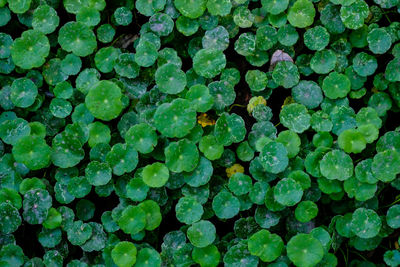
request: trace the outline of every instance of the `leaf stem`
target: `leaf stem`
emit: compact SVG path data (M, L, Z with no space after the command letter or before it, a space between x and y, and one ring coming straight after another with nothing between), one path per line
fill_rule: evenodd
M339 248L339 249L343 256L345 262L345 266L348 266L348 260L343 250L341 249L343 248Z

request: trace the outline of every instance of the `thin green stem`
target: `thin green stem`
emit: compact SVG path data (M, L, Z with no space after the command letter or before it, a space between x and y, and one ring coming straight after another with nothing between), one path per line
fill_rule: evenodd
M348 266L348 259L345 254L343 250L341 249L343 248L339 248L339 249L343 256L345 262L345 266Z
M112 46L119 40L125 36L125 34L123 34L121 35L112 42L111 45Z
M364 260L364 261L368 261L368 259L366 258L361 254L356 251L352 250L351 249L351 253L352 253L358 256Z
M246 105L234 104L230 106L229 111L231 111L233 107L237 106L236 107L246 108L247 106Z
M383 12L382 13L388 21L390 23L392 23L388 15L387 16L388 12L383 11L383 9L381 8L379 9Z

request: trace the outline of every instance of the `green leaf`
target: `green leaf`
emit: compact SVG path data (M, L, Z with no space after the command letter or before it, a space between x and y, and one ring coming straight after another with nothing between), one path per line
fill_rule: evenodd
M288 158L292 158L296 156L299 153L300 149L301 141L298 135L294 132L289 130L285 130L285 131L280 132L277 138L276 139L277 142L282 143L285 147L288 153Z
M206 158L210 160L214 160L219 159L222 155L224 151L224 146L218 142L215 136L213 135L207 135L202 137L199 143L199 150L203 153Z
M394 58L393 60L389 61L390 62L386 65L385 76L385 77L388 81L393 82L400 81L400 58Z
M292 88L292 96L294 100L298 103L303 105L307 108L310 109L314 109L318 107L320 105L323 100L323 96L322 91L318 84L312 81L308 81L302 80L296 86Z
M111 120L117 117L122 112L123 106L121 99L121 89L113 82L103 80L105 81L100 81L93 85L90 90L85 99L86 106L92 115L97 118L102 120L107 121Z
M261 151L259 160L261 164L265 170L271 173L278 173L284 171L288 165L288 153L285 147L282 143L271 141L264 146Z
M36 190L31 190L27 192L24 196L23 205L23 217L26 222L30 224L39 224L43 223L46 219L50 208L52 204L52 199L48 191L41 189L34 189Z
M234 48L237 53L241 55L246 57L254 55L254 54L256 50L256 38L254 34L250 33L244 33L239 36L239 37L235 42Z
M224 259L224 265L228 267L239 266L245 262L245 264L247 264L251 266L257 266L259 261L258 257L251 255L249 251L248 252L248 247L246 243L242 241L235 245L231 246L227 252L224 256L223 261Z
M313 23L316 12L312 2L308 0L298 0L292 5L294 6L290 7L288 13L287 18L290 24L298 28L304 28L309 26Z
M258 92L263 90L266 88L268 80L267 76L265 73L258 70L250 70L246 72L245 79L249 86L252 91Z
M82 245L92 236L93 230L93 229L90 224L84 223L81 221L75 221L67 231L67 236L69 241L74 245Z
M187 231L187 235L189 240L195 247L202 248L207 247L208 245L212 244L215 239L216 235L216 229L214 225L210 222L205 220L201 220L201 221L194 223L189 227Z
M356 233L352 232L351 225L352 217L352 213L347 213L343 216L338 216L335 224L335 228L336 230L341 236L345 237L350 238L355 236L355 234Z
M327 76L323 79L322 89L327 97L331 99L343 98L344 97L350 92L351 87L351 83L347 76L336 72L332 72Z
M329 49L326 49L321 51L317 51L312 57L310 62L310 66L313 71L319 74L326 74L332 71L335 67L338 62L338 58L337 55L333 51Z
M377 213L373 210L364 208L359 208L354 211L352 215L351 226L351 230L358 236L362 238L371 238L376 236L379 232L381 228L382 224L381 220Z
M210 14L216 16L225 16L229 14L231 10L232 6L232 4L230 0L208 0L207 3L207 9Z
M344 150L347 153L358 153L362 152L365 148L367 142L363 134L358 130L352 129L348 129L342 132L341 132L338 138L338 143L340 148Z
M212 78L216 76L221 73L221 71L225 68L226 64L226 58L223 52L219 50L211 49L202 49L197 52L193 58L193 68L197 74L206 78Z
M154 115L154 122L155 126L159 132L168 137L182 137L188 134L193 127L195 126L196 122L196 114L195 110L191 106L189 100L179 98L174 100L170 103L165 103L159 106L156 111Z
M309 114L307 109L304 105L296 103L292 103L292 104L285 105L282 109L279 115L280 120L283 125L293 131L297 133L301 133L308 129L310 125L311 116Z
M236 143L240 142L245 138L246 130L244 122L242 118L236 114L223 113L216 122L214 130L214 135L218 143L227 146L231 145L232 143Z
M12 12L17 14L21 14L24 13L29 10L31 4L31 0L17 0L13 1L9 1L9 7Z
M89 136L88 143L90 147L95 147L96 145L101 143L108 144L111 138L111 132L108 126L98 121L95 122L88 125L89 131Z
M159 11L163 10L166 2L165 0L155 0L150 2L147 0L139 0L135 2L135 7L139 12L140 13L146 16L151 16L155 13Z
M3 234L10 234L14 232L18 229L21 224L22 220L17 208L12 205L12 204L8 202L4 202L0 204L0 232Z
M118 224L123 232L127 233L128 234L136 234L143 230L146 226L146 215L145 211L141 208L137 206L133 206L131 205L129 206L128 206L123 210L121 215L118 220Z
M176 27L179 32L186 36L190 36L194 34L198 31L199 27L199 24L197 20L188 18L184 16L179 16L179 17L176 21Z
M198 187L207 184L210 180L213 173L213 167L211 161L210 161L204 157L200 157L200 158L199 162L197 166L193 171L184 173L183 174L184 179L187 184L193 187Z
M333 180L337 179L338 180L343 181L349 178L353 175L353 163L351 157L347 154L340 150L332 150L325 154L321 160L319 166L320 164L320 170L322 175L328 179Z
M287 254L290 260L297 266L302 266L306 267L310 266L314 266L319 263L322 259L324 255L324 250L322 245L320 241L309 234L300 233L291 238L287 244Z
M186 0L174 0L174 4L175 6L181 14L189 18L195 19L196 18L200 17L204 12L206 8L206 5L207 1L205 0L194 1Z
M157 59L158 57L158 50L155 44L149 41L145 40L140 40L139 44L136 47L136 49L135 60L138 65L142 67L149 67L153 65Z
M59 244L61 242L62 238L62 233L60 229L61 228L58 228L51 230L44 228L42 228L42 230L38 235L38 240L43 247L48 248L53 248Z
M120 242L113 248L111 252L111 256L115 264L120 267L130 267L134 265L136 261L137 251L137 250L134 244L130 242L126 241L121 241L123 242Z
M342 6L340 10L340 16L343 23L347 28L354 30L358 29L362 27L364 23L364 21L368 16L370 12L369 13L369 8L367 4L362 0L356 0L351 4L347 6Z
M9 244L2 246L2 247L0 251L0 257L2 264L6 265L7 266L22 266L24 263L24 258L25 256L23 252L22 248L17 245L13 244Z
M251 236L248 241L248 248L251 254L259 257L264 262L271 262L277 259L281 254L284 248L284 244L280 236L276 234L271 233L267 230L263 229L256 233Z
M389 33L383 28L376 28L374 29L373 29L368 33L367 40L369 47L370 50L375 54L383 54L389 50L392 44L392 39Z
M321 51L322 50L329 44L330 38L329 31L328 33L327 29L321 26L316 26L307 30L306 31L304 35L304 44L311 50Z
M33 13L32 25L33 29L38 30L45 34L49 34L55 31L55 30L59 24L59 17L57 14L56 10L52 7L48 5L39 5L41 6L37 7Z
M114 69L119 76L130 78L132 79L135 78L139 75L140 68L138 64L136 63L135 58L135 54L131 53L121 53L115 61Z
M295 210L295 216L298 221L303 223L308 222L316 217L318 213L318 207L314 202L310 201L301 201L297 206Z
M389 226L394 229L400 228L400 205L394 205L389 208L386 215L386 221Z
M290 24L286 24L279 28L277 35L279 43L285 46L292 46L296 44L299 38L299 35L295 27L294 27Z
M398 266L400 263L400 252L396 250L387 250L384 254L384 262L389 266Z
M89 55L93 53L97 46L96 37L92 30L84 24L80 22L68 22L61 27L59 31L58 40L59 43L62 48L63 49L68 52L71 52L77 56L84 57Z
M15 118L11 119L11 118L0 123L0 136L4 143L14 145L22 138L30 135L31 129L29 123L25 120L21 118Z
M60 212L59 212L54 208L50 208L49 211L48 215L46 219L43 223L43 226L48 229L54 229L60 226L62 221L62 217Z
M73 89L72 85L68 82L67 81L63 81L63 82L58 83L53 90L55 96L58 98L64 99L68 99L72 97L73 93Z
M103 227L101 224L93 222L89 222L88 224L92 227L93 231L91 236L89 240L81 246L82 250L86 252L99 251L103 249L104 249L106 241L106 235L104 232Z
M143 182L150 187L161 187L166 184L169 178L169 172L168 168L164 164L157 162L150 165L145 166L142 173L143 177Z
M68 190L74 197L78 198L82 198L89 194L91 190L92 187L88 180L87 180L85 176L77 176L72 178L68 184Z
M203 48L208 49L215 49L223 51L227 49L229 45L229 32L222 26L218 26L214 28L214 29L206 31L204 36L202 39L202 44Z
M193 171L197 165L199 161L199 153L196 145L192 142L186 139L182 139L177 142L172 142L165 148L164 152L166 160L165 163L169 170L173 172L177 172L179 173L183 171L188 172Z
M218 265L220 261L221 255L218 249L215 245L210 245L203 248L194 247L193 250L192 255L192 259L201 266L214 267L218 266Z
M281 86L285 88L291 88L298 84L299 82L300 77L297 66L293 63L289 61L279 61L276 65L273 71L272 76L274 82ZM304 0L307 1L309 0Z
M19 139L12 149L12 153L16 161L24 164L28 168L32 170L36 170L44 168L48 166L50 162L51 149L46 143L45 139L35 136L26 136Z
M192 224L200 220L204 212L202 205L198 203L196 199L190 196L186 196L188 197L184 197L180 198L176 206L175 207L176 216L179 221L184 223L187 224Z
M127 143L127 144L131 145L137 150L141 153L145 154L149 153L153 151L158 142L158 140L157 142L158 137L154 129L149 125L145 123L141 123L133 126L129 128L125 135L125 139Z
M277 32L275 28L271 26L267 25L258 28L256 32L256 47L259 49L264 50L268 50L270 49L277 43L278 39ZM277 2L276 0L276 3L286 2L284 1L286 0Z
M385 182L389 182L395 179L396 175L400 173L400 153L394 150L385 150L374 155L373 160L371 167L372 172L375 177L379 180Z
M263 7L270 13L274 15L277 15L281 13L287 9L289 2L289 0L276 1L272 0L262 0L261 2Z
M76 20L79 22L81 22L90 27L96 26L96 25L100 23L101 18L100 17L100 12L99 12L95 9L88 7L82 7L78 12L76 15Z
M219 192L214 198L212 202L212 207L217 217L221 219L228 219L234 217L235 215L239 213L240 205L238 198L237 198L227 191L223 191Z
M131 11L126 7L122 6L124 7L119 7L114 11L113 16L114 21L115 19L115 24L123 26L128 26L132 21L133 16Z
M119 143L114 145L111 149L111 151L107 153L106 157L106 161L112 169L114 174L119 176L125 173L129 173L133 171L136 167L138 163L138 154L134 147L130 145L124 144Z
M145 212L146 216L146 224L145 229L149 231L151 231L157 228L161 223L162 219L162 215L160 211L160 206L155 201L151 200L146 200L142 202L137 206L139 207Z
M170 16L166 14L162 13L155 13L149 20L149 28L159 36L166 36L170 34L173 30L174 26L174 22Z
M186 83L186 76L184 72L173 63L168 63L158 68L155 74L155 80L157 85L161 92L172 94L177 94L184 90Z
M229 190L237 196L240 196L246 194L250 191L252 184L252 179L248 176L242 173L235 173L230 177L228 185Z
M235 24L241 28L247 28L251 27L255 19L255 17L247 7L243 6L238 6L233 13L233 20Z
M236 94L234 88L229 84L222 81L217 81L209 83L208 85L211 96L214 98L214 109L223 111L222 110L228 106L234 103L236 96Z
M70 114L72 111L72 106L70 102L64 99L60 98L53 98L51 102L49 107L50 111L54 117L61 118L65 118L70 115Z
M303 191L301 185L291 178L285 178L281 180L275 185L275 186L273 190L275 199L278 203L283 205L286 206L293 206L298 203L301 199L303 195Z
M49 55L50 47L49 41L47 37L41 32L37 30L27 30L22 33L21 37L17 38L14 42L11 47L11 56L14 64L24 69L30 69L42 66L45 62L45 58Z
M97 69L102 72L104 73L108 73L112 71L115 65L117 59L120 53L121 52L117 49L113 47L103 47L96 52L94 59L95 64Z
M214 99L210 92L209 88L206 86L201 84L198 84L191 86L187 92L185 98L191 102L197 112L206 112L211 109L214 104Z
M359 52L353 59L353 67L355 72L361 76L369 76L375 73L376 69L377 69L378 65L376 58L364 52Z
M126 196L132 200L135 201L141 201L145 199L150 188L146 185L141 177L136 177L138 178L131 179L127 185L126 186Z
M11 36L5 33L0 33L0 45L1 43L0 52L0 58L9 58L9 57L11 54L11 47L13 43L13 40Z
M112 170L108 164L96 161L91 161L87 166L85 169L85 176L90 184L94 186L99 186L107 184L111 179L112 175Z

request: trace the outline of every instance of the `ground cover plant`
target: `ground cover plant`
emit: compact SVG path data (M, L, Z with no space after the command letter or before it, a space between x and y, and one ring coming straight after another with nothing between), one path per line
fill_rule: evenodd
M288 266L400 266L400 202L400 0L115 0L0 0L0 266L38 266L55 267L116 266L120 267L195 266L207 267Z

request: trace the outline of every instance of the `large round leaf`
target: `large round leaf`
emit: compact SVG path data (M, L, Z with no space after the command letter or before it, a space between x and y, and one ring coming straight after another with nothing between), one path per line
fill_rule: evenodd
M113 82L104 80L96 83L90 90L85 99L86 106L90 112L93 116L102 120L108 121L118 117L123 108L123 105L121 99L121 89Z
M11 47L11 54L14 64L24 69L30 69L42 66L45 62L45 59L48 55L50 50L50 46L48 38L41 32L37 30L28 30L23 32L20 38L15 39L15 40Z
M196 122L196 111L192 108L189 100L181 99L179 98L174 100L170 103L165 103L159 106L156 111L154 115L154 119L155 127L164 135L168 137L182 137L188 134L193 127L195 126Z
M68 22L61 27L59 31L58 40L59 43L64 50L68 52L71 52L78 56L83 57L87 56L93 52L97 46L96 37L92 30L84 24L80 22Z

